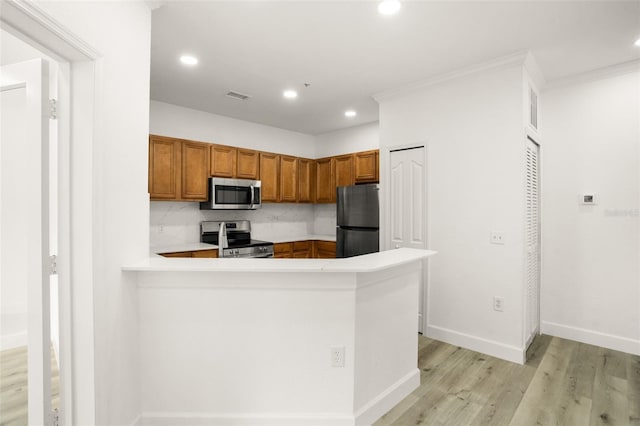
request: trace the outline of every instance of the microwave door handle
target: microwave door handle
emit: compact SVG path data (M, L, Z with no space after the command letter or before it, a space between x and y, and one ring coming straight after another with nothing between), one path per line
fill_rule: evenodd
M255 196L254 193L254 187L252 184L250 187L251 195L250 206L253 207L254 203Z

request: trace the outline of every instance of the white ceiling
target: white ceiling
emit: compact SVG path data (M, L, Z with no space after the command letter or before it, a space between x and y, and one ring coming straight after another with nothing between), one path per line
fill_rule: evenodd
M379 15L375 1L169 1L153 11L151 63L151 97L156 100L309 134L317 134L378 120L378 107L371 95L523 50L531 50L548 81L599 68L640 58L640 49L632 44L640 35L640 1L405 1L399 14L394 16ZM183 52L198 56L200 62L196 67L186 68L177 61ZM252 95L250 100L240 101L224 97L229 90ZM296 100L283 99L282 92L289 87L300 92ZM359 115L352 119L344 118L344 110L354 108Z

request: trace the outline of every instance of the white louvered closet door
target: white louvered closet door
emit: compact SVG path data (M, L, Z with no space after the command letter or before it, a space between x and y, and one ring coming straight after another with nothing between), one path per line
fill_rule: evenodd
M526 327L527 347L539 331L540 315L540 244L539 185L539 146L527 137L526 144L526 215L525 219L526 233L525 237L526 247Z

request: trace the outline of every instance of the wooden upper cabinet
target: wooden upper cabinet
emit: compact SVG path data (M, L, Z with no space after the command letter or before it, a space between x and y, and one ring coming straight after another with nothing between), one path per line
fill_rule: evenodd
M372 150L370 151L358 152L354 154L354 177L356 183L367 182L379 182L379 150Z
M281 155L280 158L280 182L279 201L286 202L296 202L298 199L298 162L296 157Z
M264 202L276 202L280 201L279 195L280 165L280 155L261 152L260 155L260 173L262 200Z
M353 158L353 154L348 154L335 157L335 187L344 186L349 186L355 184L354 175Z
M237 149L233 147L221 145L211 145L210 150L210 176L230 178L234 178L236 175Z
M182 141L181 146L181 168L182 172L181 177L181 199L197 201L207 201L207 189L209 173L209 144L189 141Z
M316 163L316 202L321 203L330 203L335 202L336 193L335 178L335 159L331 157L317 160Z
M307 159L299 158L297 160L298 184L298 197L297 201L303 203L311 203L315 201L315 195L314 197L316 183L315 172L316 172L315 161Z
M235 177L240 178L256 180L260 178L260 153L257 151L238 148L237 151L237 160L236 173Z
M148 186L151 200L174 200L178 198L179 194L180 169L179 165L180 159L180 145L178 141L174 139L160 136L150 135L149 140L149 179Z

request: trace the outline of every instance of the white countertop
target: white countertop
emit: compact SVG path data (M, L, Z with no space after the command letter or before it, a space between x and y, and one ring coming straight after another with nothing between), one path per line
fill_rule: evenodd
M434 255L436 251L402 248L348 258L336 259L295 259L253 258L242 259L234 258L201 259L197 258L174 258L152 257L144 259L139 262L123 266L123 271L152 272L235 272L242 273L269 272L373 272L408 263Z

